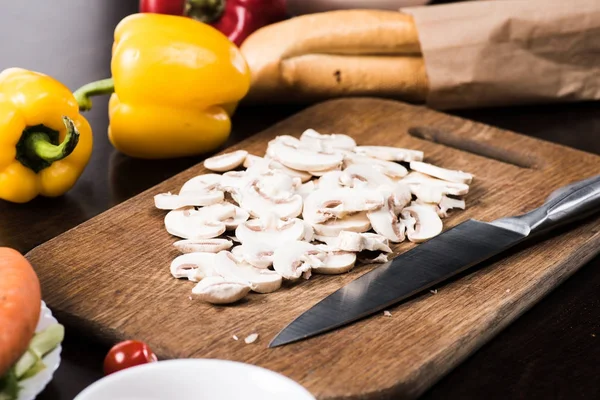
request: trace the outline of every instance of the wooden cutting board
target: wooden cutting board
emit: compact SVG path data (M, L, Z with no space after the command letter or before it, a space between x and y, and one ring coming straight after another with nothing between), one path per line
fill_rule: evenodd
M570 231L563 231L545 241L526 247L495 263L389 310L393 316L377 315L331 333L280 348L267 349L268 342L294 318L337 289L373 268L363 265L342 276L316 276L267 295L251 294L244 302L231 306L213 306L189 300L192 283L171 278L168 264L178 255L163 225L164 212L153 208L153 195L169 191L177 192L187 179L207 172L200 164L119 205L31 251L28 256L40 277L46 302L65 323L74 324L108 342L134 338L148 342L161 358L195 357L229 359L255 364L279 372L301 383L319 399L415 398L600 251L600 218L594 218ZM447 229L471 217L486 221L521 213L540 205L553 189L600 172L600 157L418 107L391 101L372 99L342 99L316 105L234 146L262 156L270 139L283 134L299 136L304 129L313 128L324 133L347 133L361 145L390 145L425 150L426 160L440 166L472 172L477 176L467 197L467 211L455 213L443 222ZM257 343L245 344L243 338L252 333L260 334ZM394 249L397 254L405 251L413 245L405 242Z

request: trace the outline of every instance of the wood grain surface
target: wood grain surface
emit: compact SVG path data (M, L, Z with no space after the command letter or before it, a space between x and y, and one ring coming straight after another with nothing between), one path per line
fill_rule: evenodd
M597 253L600 248L600 219L595 218L512 253L495 263L438 288L437 294L425 294L390 309L392 317L378 315L323 336L279 348L267 349L268 342L290 321L329 294L372 268L363 265L342 276L316 276L307 281L289 285L269 295L252 294L239 305L217 307L189 300L192 283L172 279L168 266L177 253L171 245L176 239L164 231L164 212L154 209L152 195L168 191L177 191L186 180L207 171L199 164L32 250L27 256L35 266L42 283L45 300L63 321L77 325L108 343L132 337L148 342L161 358L198 357L229 359L256 364L277 371L301 383L319 399L374 398L415 398ZM308 109L235 146L262 156L270 139L283 133L297 136L308 127L327 133L348 133L362 145L392 145L425 150L426 160L441 166L473 172L476 176L467 199L467 210L445 219L445 229L470 218L488 221L504 216L521 213L540 205L553 189L599 172L600 157L594 155L417 107L391 101L368 99L344 99L323 103ZM231 339L234 334L241 338L257 332L260 340L250 345ZM404 252L413 245L406 242L395 247L395 253Z

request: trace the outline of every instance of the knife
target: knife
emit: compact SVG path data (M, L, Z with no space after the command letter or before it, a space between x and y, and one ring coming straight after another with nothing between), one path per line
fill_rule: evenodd
M490 223L473 220L468 220L424 243L398 256L389 262L363 275L330 295L302 314L281 331L272 341L268 347L275 347L309 338L335 329L373 314L444 281L532 237L563 225L583 219L600 210L600 175L571 184L553 192L542 206L528 213L518 216L502 218Z

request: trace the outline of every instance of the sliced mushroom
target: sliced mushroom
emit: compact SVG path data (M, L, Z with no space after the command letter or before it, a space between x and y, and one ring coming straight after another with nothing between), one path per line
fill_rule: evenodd
M182 253L217 253L220 251L229 249L233 246L233 242L229 240L225 239L216 238L214 239L182 240L178 241L173 244L176 249Z
M245 171L229 171L222 175L222 178L220 184L221 189L230 194L233 199L239 204L240 202L242 189L248 184L251 178Z
M311 176L320 177L328 173L332 172L341 171L341 165L332 169L323 171L308 171L309 174L311 174Z
M338 237L339 239L339 246L340 250L359 252L364 250L373 251L391 252L391 249L388 244L388 239L382 235L370 233L359 233L346 231L342 231ZM352 244L357 243L356 237L358 236L360 240L358 246L352 248Z
M321 134L313 129L306 129L299 138L301 142L311 148L324 149L336 149L353 150L356 146L355 140L349 136L342 134Z
M302 220L305 229L304 230L304 235L303 240L309 242L311 242L313 240L314 236L314 230L311 224L310 224L306 221Z
M341 189L320 189L311 193L305 200L303 214L303 218L310 223L322 223L333 218L342 218L350 214L358 212L375 210L382 207L383 203L383 199L379 191L360 188L343 188Z
M364 232L368 231L371 227L370 221L366 215L366 212L359 213L347 216L341 219L332 219L320 224L311 224L316 234L323 236L332 236L337 237L341 231Z
M276 139L270 142L268 147L267 154L271 157L287 167L302 171L324 171L334 169L342 163L344 157L340 152L325 150L315 150L292 144L289 140Z
M207 277L216 275L214 268L215 253L208 253L196 252L181 255L173 260L170 266L170 271L173 277L180 279L183 278L187 279L191 281L197 282Z
M412 193L420 200L427 203L440 203L444 195L462 195L467 194L469 190L469 185L462 183L450 182L434 178L418 172L412 172L403 179L400 182L409 186Z
M224 195L223 191L213 190L212 191L196 192L187 192L179 195L168 193L159 194L154 196L154 199L156 208L163 210L173 210L184 207L195 206L206 206L216 204L222 202L224 199Z
M442 218L448 217L448 211L452 209L460 209L464 210L466 206L464 199L458 199L452 198L445 196L443 196L439 204L438 215Z
M320 274L326 274L330 275L335 274L340 274L348 272L354 268L356 260L356 254L352 252L336 251L326 251L327 254L321 265L312 268L313 271Z
M187 181L182 187L178 195L169 193L158 194L154 198L156 208L166 210L173 210L179 208L190 206L206 206L222 202L224 198L224 193L220 190L220 185L221 176L214 174L207 174L195 177Z
M388 254L382 253L381 253L374 258L370 258L357 256L357 257L360 262L369 264L374 263L384 263L388 262Z
M301 196L288 191L288 197L281 193L276 197L272 197L261 189L260 183L260 179L255 179L241 190L240 195L240 205L253 216L258 217L267 213L274 212L281 218L293 218L297 216L302 212L303 200Z
M401 214L405 218L412 217L416 222L414 227L411 225L407 225L407 233L408 239L412 242L418 243L423 242L436 236L441 233L443 229L443 225L442 221L434 209L428 206L416 204L412 204L404 209Z
M250 216L248 212L242 208L235 206L234 207L235 212L234 216L223 220L223 222L226 226L226 230L234 230L241 224L247 221Z
M249 242L232 248L231 253L241 262L245 262L259 269L268 269L272 264L275 247L267 243L255 242Z
M397 178L406 176L408 173L407 169L403 166L399 164L393 162L381 160L374 158L364 156L355 154L347 154L344 158L344 164L346 165L346 169L350 165L356 164L363 165L369 165L379 171L392 178Z
M430 164L418 161L412 161L410 164L410 168L415 171L437 178L450 182L470 184L473 178L473 175L462 171L456 170L452 170L443 168Z
M341 178L343 174L343 171L330 171L320 177L317 181L316 187L319 189L339 189L344 187L341 182Z
M412 193L409 186L405 184L400 182L395 184L391 189L394 197L394 212L397 216L403 208L411 202L412 198Z
M220 276L211 276L201 280L192 290L192 294L197 298L203 301L213 304L228 304L236 302L245 297L250 292L250 286L241 282L233 281L229 281Z
M239 282L249 285L252 291L259 293L268 293L276 291L281 287L282 281L282 277L276 272L265 269L258 269L249 264L239 262L229 251L222 251L215 256L215 272L227 280Z
M267 212L259 219L253 219L239 225L236 230L235 234L238 239L243 244L252 242L255 243L259 242L266 243L276 246L284 245L286 243L301 240L305 235L305 223L300 219L295 218L287 220L280 220L277 215L271 212Z
M322 261L326 258L326 253L314 245L303 241L296 241L288 244L284 247L276 248L273 259L273 266L276 272L284 278L293 280L300 278L304 273L308 273L313 268L322 266Z
M392 252L388 244L388 239L382 235L370 233L361 233L346 231L341 231L337 237L316 236L315 239L327 244L331 248L337 250L353 252L360 252L365 250L372 251L377 251Z
M378 234L382 235L392 242L397 243L404 241L405 237L405 227L401 220L398 219L395 212L394 194L390 191L382 190L385 200L383 207L377 210L366 213L369 219L372 227Z
M255 160L252 165L249 166L250 169L260 169L264 171L271 170L280 172L285 174L293 178L299 178L302 183L307 182L313 177L309 172L294 170L296 169L289 168L277 161L267 156L260 160Z
M297 190L296 193L302 197L304 199L311 193L316 190L316 186L314 181L308 181L300 186Z
M165 217L165 227L170 234L186 239L207 239L214 238L225 232L226 227L222 220L230 218L235 215L235 210L234 206L228 203L219 203L196 210L192 207L186 207L170 211Z
M245 159L242 165L244 168L248 168L255 164L256 163L261 162L265 159L263 157L255 156L257 155L248 154Z
M182 187L179 192L180 195L191 192L204 192L214 190L220 190L221 175L215 174L206 174L197 176L187 181Z
M388 176L369 165L361 164L351 164L342 173L339 178L341 184L350 187L367 187L376 188L383 185L391 187L395 185L395 184Z
M215 156L207 159L203 162L206 169L219 172L224 172L232 170L242 165L248 154L248 152L244 150L238 150L233 152Z
M421 151L408 149L383 146L358 146L353 150L358 154L386 161L404 162L419 161L423 161L424 153Z

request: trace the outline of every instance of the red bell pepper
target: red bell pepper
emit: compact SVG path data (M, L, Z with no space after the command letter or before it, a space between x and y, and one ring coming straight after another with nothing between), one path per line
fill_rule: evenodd
M184 15L212 25L223 33L238 46L252 33L262 27L282 20L287 17L285 5L285 0L140 0L140 12L150 12L167 14Z
M185 8L185 0L140 0L139 7L140 12L145 13L155 13L175 15L183 15Z

